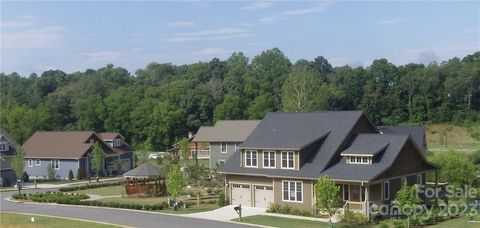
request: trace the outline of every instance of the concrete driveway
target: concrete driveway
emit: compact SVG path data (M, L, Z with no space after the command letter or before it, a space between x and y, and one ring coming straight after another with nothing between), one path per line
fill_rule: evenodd
M205 219L219 221L230 221L239 217L237 213L235 212L234 207L238 205L230 205L228 206L222 207L212 211L202 212L192 214L184 215L185 217ZM264 213L265 213L266 208L248 207L243 207L242 205L242 217L257 215Z

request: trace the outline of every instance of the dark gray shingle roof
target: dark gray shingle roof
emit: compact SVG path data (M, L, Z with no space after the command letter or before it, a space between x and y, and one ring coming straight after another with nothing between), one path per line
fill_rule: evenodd
M160 170L154 165L149 163L145 163L127 172L123 175L124 177L143 178L156 177L160 176Z
M427 148L425 134L425 128L422 126L379 126L377 127L381 133L388 134L406 135L410 135L416 144L422 151L423 152L425 152Z
M378 134L360 134L355 137L355 139L351 145L340 154L343 155L348 155L346 154L358 155L362 154L366 155L370 155L374 156L384 150L389 144L389 142L385 141L385 137L381 137L384 135Z

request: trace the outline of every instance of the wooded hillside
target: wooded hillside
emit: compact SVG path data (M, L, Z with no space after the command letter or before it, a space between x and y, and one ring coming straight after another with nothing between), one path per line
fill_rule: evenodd
M134 74L123 68L110 65L96 70L88 69L84 72L66 73L59 70L48 70L39 75L1 74L1 127L5 128L21 144L37 130L75 130L120 131L134 146L150 149L165 149L191 131L195 132L201 125L208 125L219 119L260 119L269 111L303 111L364 109L374 123L380 125L390 125L416 123L466 123L480 120L480 51L461 59L455 57L443 63L427 65L413 64L397 66L384 59L374 60L370 66L354 68L347 66L333 67L321 55L313 60L300 60L293 64L279 49L275 48L264 52L250 60L241 53L233 53L225 62L216 58L211 61L179 66L170 64L151 63L146 68L137 70Z

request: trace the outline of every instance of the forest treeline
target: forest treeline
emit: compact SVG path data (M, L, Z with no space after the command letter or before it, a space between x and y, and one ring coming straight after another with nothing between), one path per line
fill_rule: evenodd
M68 74L60 70L48 70L39 75L0 74L1 84L1 125L21 144L37 130L74 130L119 131L137 148L161 150L168 147L191 132L195 132L202 125L210 125L221 119L261 119L267 112L289 111L349 110L356 109L365 110L375 124L382 125L453 122L458 123L480 121L480 51L461 59L453 58L445 62L426 65L413 63L397 66L384 59L374 60L370 66L353 68L349 66L332 67L324 57L320 56L311 61L302 59L292 63L278 48L263 51L251 60L240 52L234 53L224 61L215 58L208 62L202 62L186 65L161 64L153 62L132 74L125 69L110 64L100 69Z

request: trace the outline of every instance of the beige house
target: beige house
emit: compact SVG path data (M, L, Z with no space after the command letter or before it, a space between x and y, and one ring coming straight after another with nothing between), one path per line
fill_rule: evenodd
M329 175L341 188L341 195L345 208L361 211L368 216L368 211L373 211L381 205L390 204L404 180L410 185L417 184L425 185L426 172L436 171L438 168L428 163L425 159L422 151L409 134L381 133L362 111L335 111L330 112L294 113L268 113L243 143L239 145L239 152L235 153L224 165L222 171L226 176L226 194L231 204L256 207L267 207L271 203L290 206L307 210L313 209L315 200L314 188L315 182L320 176Z

